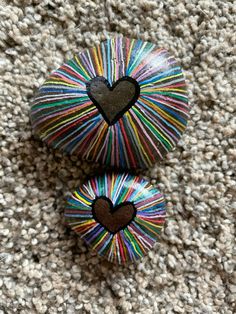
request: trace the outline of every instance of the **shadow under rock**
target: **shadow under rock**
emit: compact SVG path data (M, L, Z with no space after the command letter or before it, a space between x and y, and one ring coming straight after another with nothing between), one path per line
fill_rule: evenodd
M139 262L133 263L132 262L121 265L110 262L104 257L100 256L87 245L85 241L78 236L74 231L66 227L65 236L64 240L68 240L68 243L71 243L70 250L71 253L68 257L68 254L66 258L68 262L74 265L79 265L81 270L82 278L87 283L87 279L82 277L88 273L92 276L94 280L105 281L108 283L112 281L113 275L118 272L125 276L130 274L131 269L137 269Z
M95 174L98 167L98 165L91 162L83 161L76 156L63 154L62 152L48 147L42 142L32 135L30 138L25 141L23 147L18 148L17 155L20 156L20 165L19 169L22 173L23 177L33 173L38 188L48 191L48 183L50 183L51 189L59 180L62 184L61 188L66 188L76 182L80 183L84 181L89 177ZM99 172L103 171L100 166Z

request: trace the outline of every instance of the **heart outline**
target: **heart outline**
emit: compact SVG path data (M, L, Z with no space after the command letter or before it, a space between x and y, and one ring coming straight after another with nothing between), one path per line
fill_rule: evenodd
M86 83L86 87L87 93L90 99L96 107L105 120L109 126L114 125L124 114L126 112L135 104L140 95L140 87L138 82L133 78L129 76L124 76L119 79L115 81L111 86L109 82L105 77L101 76L96 76ZM94 81L98 81L103 82L110 91L112 91L116 88L119 83L123 81L127 81L131 82L134 86L135 88L135 92L133 97L132 98L124 108L116 114L114 118L110 121L107 116L105 112L99 103L93 96L92 92L91 91L91 85Z
M100 224L109 232L112 234L115 234L121 230L125 229L134 219L136 217L137 211L136 207L135 207L133 202L127 201L114 206L113 202L107 197L105 196L98 196L93 200L92 207L92 214L94 219ZM97 200L102 199L109 203L109 211L112 215L116 212L121 208L128 205L132 205L132 206L134 210L132 216L126 224L120 227L115 231L113 231L109 230L109 227L101 222L101 220L97 218L95 206Z

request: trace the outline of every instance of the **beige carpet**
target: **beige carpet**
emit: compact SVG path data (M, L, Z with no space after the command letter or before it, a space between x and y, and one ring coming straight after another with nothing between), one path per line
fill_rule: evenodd
M236 159L235 77L236 17L236 2L231 1L143 0L79 0L13 0L15 1L0 1L0 102L1 109L0 126L1 151L0 186L0 313L95 313L141 313L148 314L197 313L232 314L236 312L235 228L236 208L236 181L235 177ZM65 195L98 170L97 166L82 162L74 157L65 157L49 149L32 137L29 119L30 100L47 75L75 53L117 33L131 37L149 40L169 49L185 69L189 87L190 102L193 107L187 131L175 151L169 154L165 161L143 173L165 193L168 203L168 218L160 243L139 264L126 267L117 267L103 261L88 250L84 243L63 225L63 211Z

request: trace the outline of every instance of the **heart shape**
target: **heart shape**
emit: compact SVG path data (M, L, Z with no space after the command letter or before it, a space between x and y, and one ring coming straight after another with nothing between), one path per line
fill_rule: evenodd
M114 206L111 200L105 196L101 196L96 198L93 202L92 207L92 211L94 219L104 227L111 233L116 233L120 230L126 227L134 218L136 214L136 209L132 202L123 202L118 205Z
M115 124L123 115L127 111L134 105L138 98L140 94L140 87L137 81L131 77L125 76L116 81L112 86L109 84L108 80L101 76L97 76L88 82L86 86L87 88L87 93L89 97L102 115L105 121L110 125Z

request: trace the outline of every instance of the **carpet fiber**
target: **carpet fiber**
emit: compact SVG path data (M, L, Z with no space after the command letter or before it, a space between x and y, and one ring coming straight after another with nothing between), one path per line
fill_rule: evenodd
M236 167L236 127L234 90L236 81L234 76L236 35L236 3L232 1L142 0L92 0L16 0L12 1L0 1L0 104L1 108L0 129L1 148L0 163L0 242L0 313L102 313L146 313L213 313L232 314L236 312L236 273L235 269ZM91 46L116 33L126 36L151 41L170 50L185 70L192 109L187 130L177 147L164 161L141 174L156 184L165 195L168 203L168 218L160 242L141 262L123 267L110 264L97 257L75 234L63 225L64 202L66 195L93 174L104 172L101 167L53 151L32 137L29 115L30 103L35 92L49 73L82 49Z

